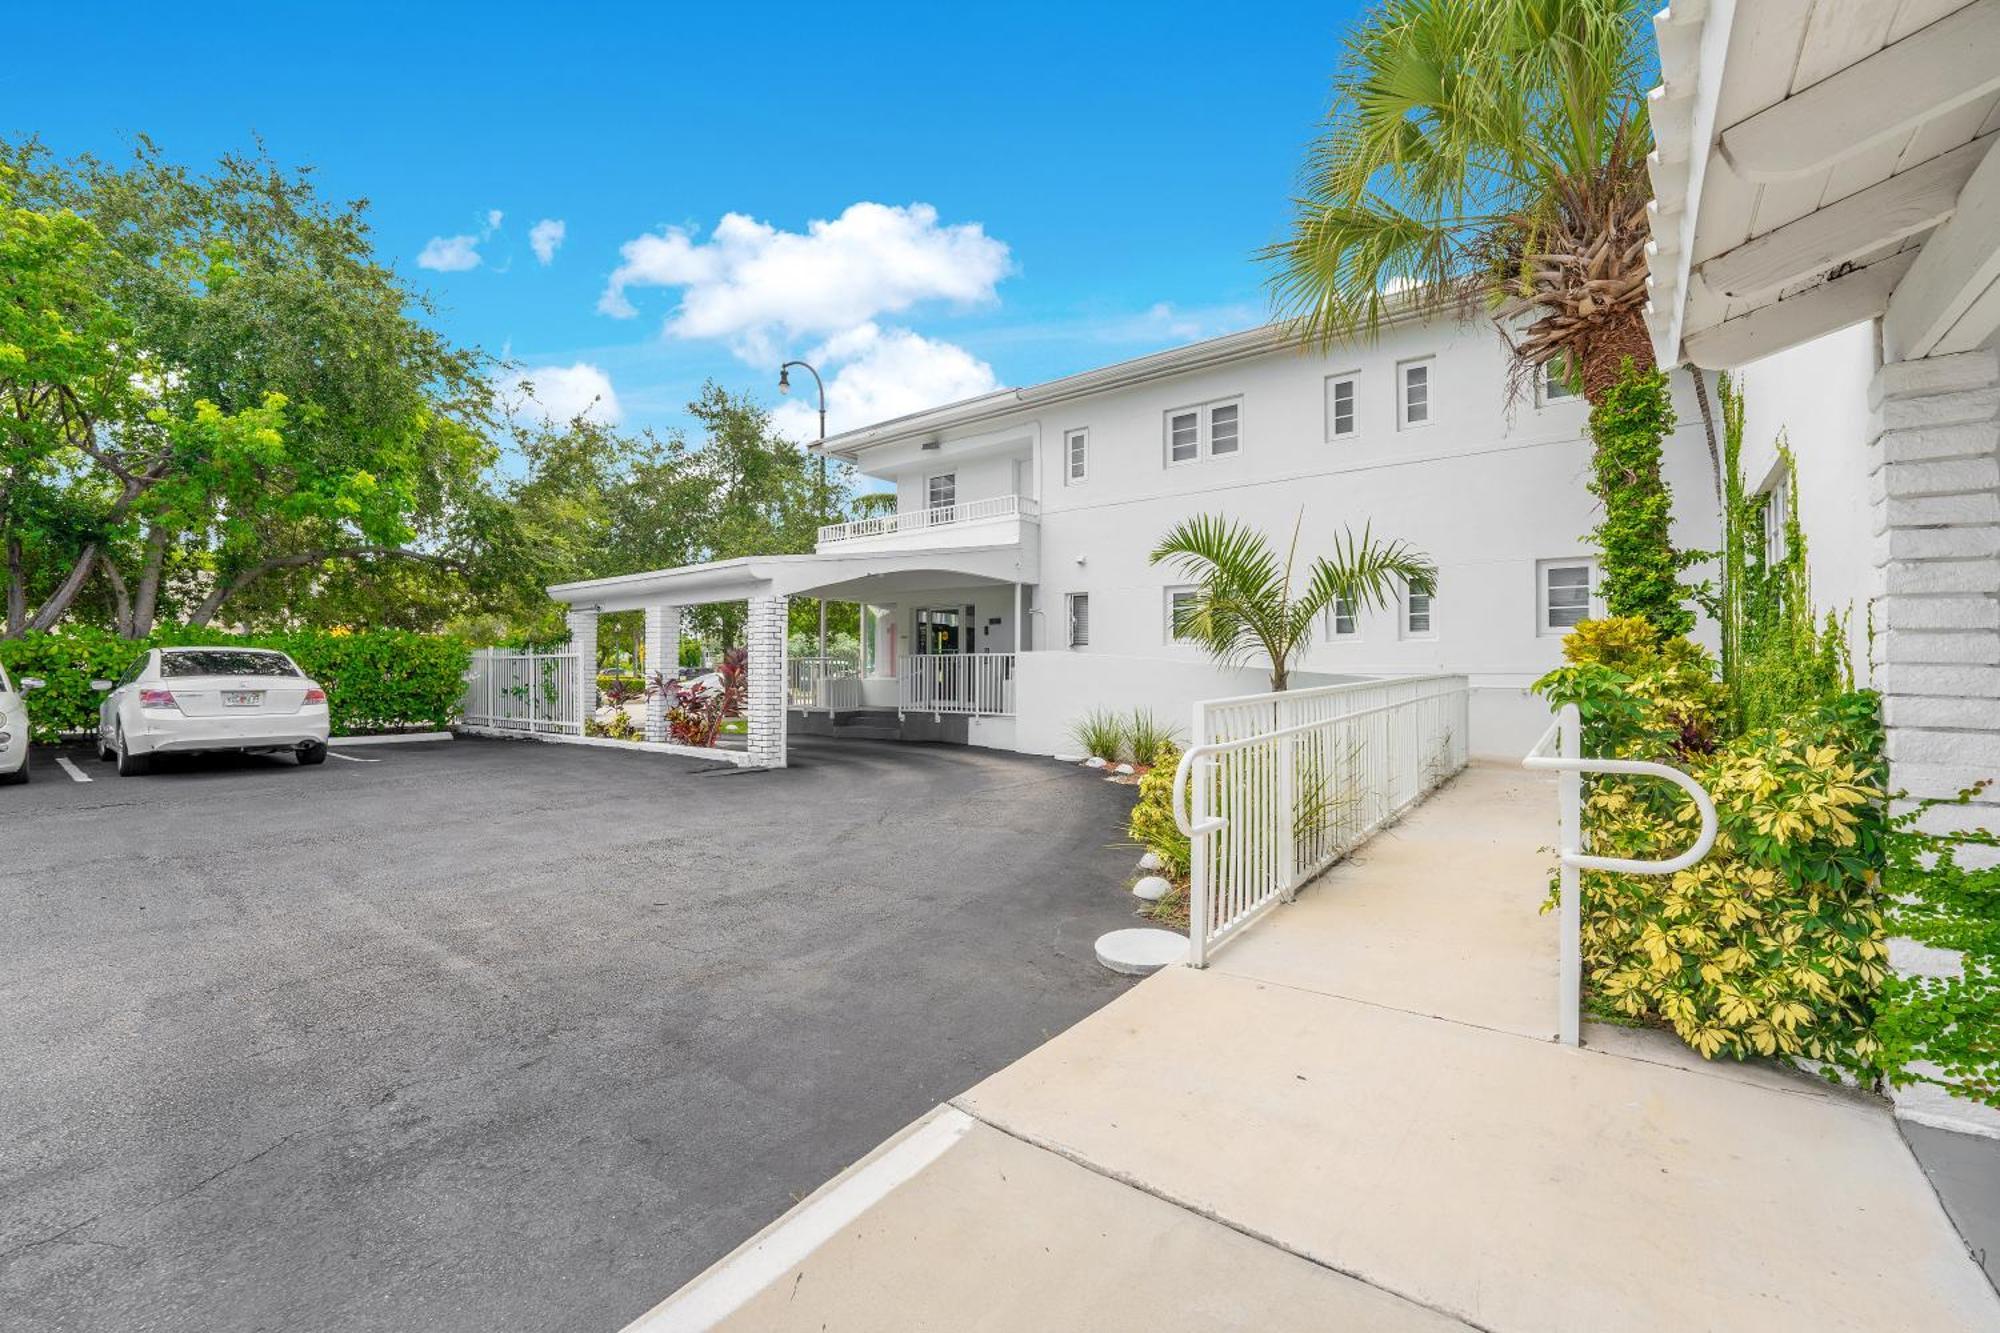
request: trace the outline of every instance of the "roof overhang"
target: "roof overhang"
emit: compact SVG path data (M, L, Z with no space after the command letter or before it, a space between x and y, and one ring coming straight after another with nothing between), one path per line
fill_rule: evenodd
M838 601L867 600L870 596L960 584L1034 583L1039 580L1038 558L1032 542L999 545L916 550L748 557L556 585L546 589L551 598L570 607L587 607L606 612L635 610L654 605L691 606L777 595L815 597Z
M1869 318L1882 317L1886 356L1903 360L1990 345L2000 328L2000 157L1989 150L2000 140L2000 0L1909 0L1905 3L1854 4L1847 0L1682 0L1655 15L1662 81L1649 100L1656 147L1648 162L1654 186L1648 320L1660 362L1731 368Z

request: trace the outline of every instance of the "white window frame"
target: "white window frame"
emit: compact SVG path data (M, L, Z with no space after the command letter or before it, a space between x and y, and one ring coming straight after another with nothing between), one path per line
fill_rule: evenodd
M1079 485L1088 479L1089 428L1077 428L1064 431L1063 437L1064 457L1064 485Z
M1353 438L1359 434L1359 372L1345 372L1325 377L1323 393L1325 417L1325 437L1328 442ZM1338 427L1337 397L1340 386L1345 386L1348 392L1348 426L1344 431Z
M956 475L954 470L927 475L925 479L925 509L929 510L945 507L956 507ZM948 482L952 498L940 505L935 498L938 482Z
M1344 598L1337 597L1328 606L1326 614L1326 637L1333 642L1354 642L1360 639L1361 620L1359 608L1347 604ZM1339 628L1342 607L1346 608L1349 628L1344 631Z
M1089 644L1089 594L1085 592L1072 592L1065 594L1066 644L1069 649L1087 648ZM1082 635L1078 635L1077 607L1080 603L1083 609Z
M1244 453L1244 418L1241 394L1200 403L1174 407L1163 413L1162 456L1166 467L1186 466L1216 458L1238 458ZM1235 447L1218 454L1214 452L1213 418L1216 410L1235 408ZM1174 419L1190 415L1196 418L1195 452L1191 457L1179 459L1174 458Z
M1765 569L1770 570L1783 561L1788 554L1786 530L1790 515L1790 472L1781 464L1761 494Z
M1396 371L1396 411L1399 430L1423 429L1433 424L1437 418L1437 382L1435 372L1436 357L1412 358L1398 363ZM1413 421L1409 416L1411 372L1419 369L1423 370L1425 391L1424 402L1425 414L1422 419Z
M1164 613L1164 641L1169 645L1193 645L1195 640L1179 635L1175 631L1174 607L1177 597L1193 597L1200 591L1196 585L1172 585L1163 589Z
M1411 627L1412 608L1411 600L1414 595L1405 585L1399 596L1398 612L1400 637L1407 640L1420 641L1435 640L1438 636L1437 596L1435 590L1426 596L1426 628L1419 630Z
M1559 404L1571 404L1582 400L1583 395L1570 388L1567 381L1567 363L1565 358L1559 356L1541 365L1537 380L1540 405L1547 407Z
M1551 625L1551 572L1560 569L1584 568L1587 572L1588 594L1581 618L1600 618L1604 612L1601 597L1601 574L1597 561L1586 556L1539 560L1536 568L1536 616L1537 634L1544 637L1560 637L1568 634L1571 627Z

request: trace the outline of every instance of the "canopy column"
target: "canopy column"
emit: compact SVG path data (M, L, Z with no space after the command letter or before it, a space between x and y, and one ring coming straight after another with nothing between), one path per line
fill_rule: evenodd
M663 685L674 680L679 658L679 637L682 608L669 604L649 604L644 609L643 656L648 679L656 673ZM649 692L646 701L644 737L647 741L665 741L669 738L666 718L668 702L663 689Z
M598 655L599 612L594 606L589 608L572 608L566 616L570 635L570 651L575 657L575 685L570 702L570 716L563 720L574 728L574 734L581 736L597 705L596 670Z
M788 597L781 595L748 598L746 637L748 651L747 678L748 751L753 765L769 768L786 767L786 700Z

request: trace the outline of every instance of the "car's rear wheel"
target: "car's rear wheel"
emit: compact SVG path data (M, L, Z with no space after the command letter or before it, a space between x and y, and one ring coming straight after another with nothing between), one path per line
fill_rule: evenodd
M24 761L21 767L13 773L5 774L0 774L0 785L26 784L29 780L29 765Z
M304 766L324 764L327 756L327 745L320 742L308 742L301 745L296 752L298 764Z
M151 756L132 752L121 725L118 729L115 740L117 771L119 776L137 776L149 773L151 766Z

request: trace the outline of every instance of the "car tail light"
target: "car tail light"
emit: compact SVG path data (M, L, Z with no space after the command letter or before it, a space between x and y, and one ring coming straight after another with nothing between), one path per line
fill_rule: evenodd
M303 704L323 704L327 702L327 697L323 689L315 687L307 690L304 696Z
M172 691L164 689L140 689L139 694L139 703L142 708L175 708L177 704Z

